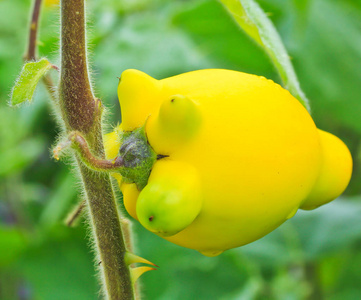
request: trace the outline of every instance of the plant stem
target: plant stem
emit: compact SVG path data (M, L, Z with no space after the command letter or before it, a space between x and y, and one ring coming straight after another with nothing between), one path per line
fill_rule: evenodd
M104 158L101 123L101 104L93 95L89 79L86 53L84 0L61 0L61 71L59 91L60 98L59 102L67 132L78 131L84 136L93 154L100 158ZM101 262L100 267L105 298L110 300L133 299L133 290L130 278L129 268L124 261L124 257L126 250L120 224L120 220L109 175L91 170L76 156L83 182L89 210L89 216L95 242L95 248L98 254L97 260Z
M94 156L87 142L83 136L78 132L74 131L69 134L68 139L58 144L53 151L54 153L54 158L58 160L59 158L59 153L65 149L71 147L76 150L79 157L87 166L89 168L96 171L101 172L117 171L124 167L124 162L122 157L117 157L116 159L110 160L105 159Z
M35 0L34 2L31 20L30 22L30 26L27 51L24 57L27 62L31 60L35 61L37 59L36 55L37 45L37 40L39 25L40 13L42 4L42 0ZM43 81L49 93L53 103L57 103L57 97L55 91L55 87L51 78L48 73L43 77Z
M28 50L26 56L26 60L35 60L36 58L36 47L37 39L38 27L40 12L42 1L43 0L35 0L32 15L30 26L29 39Z
M83 212L85 207L86 207L86 201L84 200L82 200L75 208L70 214L65 221L65 224L69 227L73 226L74 223L79 219Z

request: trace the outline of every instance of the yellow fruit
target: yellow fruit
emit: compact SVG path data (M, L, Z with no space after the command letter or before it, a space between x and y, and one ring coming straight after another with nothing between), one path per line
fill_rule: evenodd
M244 245L262 237L293 216L299 207L307 209L321 205L340 195L347 186L351 173L352 160L347 148L339 139L328 133L318 130L308 112L289 92L273 82L262 77L229 70L210 69L191 72L168 78L159 81L137 70L126 70L122 74L118 92L122 113L122 128L125 132L132 131L145 125L145 131L149 144L157 155L167 156L155 161L147 186L140 192L134 184L130 189L131 183L121 183L126 208L133 217L138 218L145 227L176 244L197 250L208 256L218 255L225 250ZM114 158L120 146L118 138L112 132L106 142L107 158ZM150 224L149 219L153 214L163 221L156 225Z
M352 169L352 157L346 145L337 137L325 131L319 130L322 148L322 164L318 179L307 199L302 203L301 208L307 210L316 208L337 198L346 188L350 180Z

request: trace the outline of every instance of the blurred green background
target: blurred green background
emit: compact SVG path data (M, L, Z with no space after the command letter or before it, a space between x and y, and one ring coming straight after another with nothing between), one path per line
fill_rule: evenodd
M299 211L295 217L267 236L252 244L228 251L216 258L207 258L194 251L176 246L142 229L136 222L133 226L138 254L160 265L159 270L145 274L141 281L144 299L168 300L172 299L333 299L348 300L361 299L361 171L360 167L361 107L361 1L355 0L260 0L260 4L269 15L280 33L292 59L302 87L311 101L313 117L318 127L336 134L349 146L354 158L354 171L352 181L343 196L330 204L310 212ZM79 199L79 183L74 172L69 171L70 164L58 163L51 159L49 151L59 131L54 119L46 90L42 85L38 86L34 103L16 109L10 108L7 104L12 85L20 70L27 43L27 29L31 0L0 0L0 300L27 299L63 300L70 299L99 299L99 288L94 270L87 226L83 221L78 227L69 229L62 225L64 217ZM277 75L265 54L239 30L218 2L213 0L96 0L88 0L90 30L89 47L96 93L108 107L109 127L116 125L120 117L116 93L119 75L127 68L137 68L159 79L180 73L202 68L228 68L262 75L279 82ZM57 5L43 8L40 35L39 56L48 56L54 64L59 64L59 14Z

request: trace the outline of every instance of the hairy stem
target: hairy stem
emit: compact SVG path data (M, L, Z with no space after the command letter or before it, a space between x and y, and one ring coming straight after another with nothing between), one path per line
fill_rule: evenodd
M82 200L68 216L65 221L66 226L70 227L74 225L75 222L79 219L83 212L85 207L86 207L86 201L84 200Z
M86 140L90 150L96 157L104 158L101 123L101 103L93 95L89 79L86 53L85 26L85 13L84 0L61 0L61 72L59 90L60 98L59 102L67 132L78 131ZM108 300L134 299L129 269L124 260L126 249L120 224L120 220L110 179L108 173L100 173L89 169L77 155L77 160L84 186L91 225L98 255L99 267L101 271L104 294Z
M26 56L26 60L35 60L36 58L36 45L37 41L38 27L40 12L42 1L43 0L35 0L33 8L32 16L30 26L29 38L28 45L28 50Z
M124 167L124 162L122 157L118 157L113 160L108 160L103 158L99 158L94 155L89 147L88 143L82 135L79 132L75 131L69 134L68 139L61 143L57 145L53 151L54 153L54 158L58 160L59 158L59 153L65 149L71 147L76 150L83 163L85 163L87 166L89 168L96 171L101 172L117 171Z

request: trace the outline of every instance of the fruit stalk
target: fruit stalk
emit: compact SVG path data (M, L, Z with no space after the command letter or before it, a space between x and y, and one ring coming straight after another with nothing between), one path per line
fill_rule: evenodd
M73 131L78 131L86 140L90 149L97 157L104 158L104 153L102 137L101 115L102 111L101 102L94 97L90 83L87 61L86 45L85 6L84 0L61 0L61 72L59 88L59 103L67 134ZM99 265L105 299L134 299L129 269L123 258L126 251L113 189L108 173L101 173L88 169L77 154L76 160L79 167L85 192L89 214L90 223L95 243L95 248Z
M53 151L54 157L55 159L59 160L59 155L65 148L71 147L76 150L77 154L84 164L86 164L88 168L100 172L105 172L116 171L124 167L124 162L122 157L118 157L114 160L100 159L93 155L91 150L87 142L83 136L78 132L71 132L68 137L68 139L64 141L57 145Z

